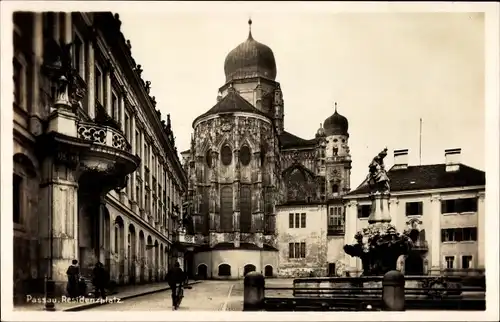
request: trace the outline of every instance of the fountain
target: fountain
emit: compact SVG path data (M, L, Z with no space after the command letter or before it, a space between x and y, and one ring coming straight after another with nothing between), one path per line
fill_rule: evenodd
M345 245L344 248L345 253L351 256L361 258L363 271L362 276L381 276L390 271L395 270L398 258L402 255L406 255L412 249L414 236L408 231L401 233L397 232L395 226L391 224L391 218L389 212L390 187L389 180L383 161L387 153L387 147L371 160L369 167L369 173L367 179L370 190L370 198L372 202L370 217L368 218L369 226L356 233L355 237L356 243L352 245Z

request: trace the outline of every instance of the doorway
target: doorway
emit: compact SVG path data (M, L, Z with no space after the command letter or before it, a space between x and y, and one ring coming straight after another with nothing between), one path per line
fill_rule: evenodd
M336 264L334 263L329 263L328 266L328 275L329 277L333 277L336 276Z

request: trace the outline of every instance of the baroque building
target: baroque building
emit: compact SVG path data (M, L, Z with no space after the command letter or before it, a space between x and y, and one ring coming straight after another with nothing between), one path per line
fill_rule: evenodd
M192 223L191 238L197 246L190 255L190 270L198 276L208 278L242 278L248 271L257 270L268 276L287 275L289 270L311 269L316 267L321 256L326 257L326 248L317 248L320 243L342 250L344 215L340 196L349 191L350 168L351 162L348 144L348 121L335 110L334 114L326 119L313 140L305 140L284 130L284 100L280 84L276 81L277 69L273 51L267 46L256 41L250 30L247 40L228 53L224 65L226 82L219 90L216 105L194 120L190 149L182 153L185 168L188 173L188 187L187 202ZM296 228L314 227L318 224L322 229L314 229L305 234L295 234ZM336 258L337 253L332 250L332 256Z
M141 79L142 70L132 57L130 41L126 41L120 29L121 22L118 16L111 13L16 12L13 17L14 27L14 46L13 69L14 88L13 121L14 151L13 160L14 292L18 296L43 292L45 276L56 293L63 293L66 285L66 270L73 259L79 260L82 274L89 278L93 264L100 260L109 271L112 279L119 284L152 282L164 279L168 267L178 255L175 245L177 231L181 217L181 199L187 187L187 178L178 157L169 116L163 122L154 97L149 95L151 82Z
M460 161L461 149L445 149L445 162L440 164L424 165L408 165L408 149L394 150L394 164L387 173L390 180L391 194L389 202L389 210L392 221L398 231L414 230L417 237L411 253L398 259L398 268L406 275L475 274L485 272L485 172L468 166ZM352 242L356 232L368 226L371 204L367 182L363 182L359 187L344 196L346 211L345 235L348 243ZM346 270L354 276L361 271L361 260L345 255Z

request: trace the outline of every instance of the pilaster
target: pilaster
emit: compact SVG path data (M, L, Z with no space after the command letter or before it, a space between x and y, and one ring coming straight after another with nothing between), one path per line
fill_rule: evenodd
M234 242L235 246L239 247L240 239L239 241L240 233L239 235L240 229L240 183L241 177L239 157L239 148L237 145L234 153L235 171L235 175L233 183L233 229L235 233L235 238Z
M62 37L63 39L64 44L69 44L73 42L73 36L72 13L70 12L64 12L63 14L62 12L62 17L64 29ZM75 54L74 52L73 55Z
M76 168L63 163L56 157L47 157L43 162L42 170L44 179L40 186L40 190L42 214L38 218L46 218L46 220L40 220L39 225L41 240L41 246L42 270L50 278L56 282L56 289L58 293L64 292L67 280L66 271L72 260L79 258L78 253L78 176Z
M37 136L43 133L43 128L41 120L44 114L42 106L40 103L40 67L42 62L43 52L43 27L42 12L33 12L33 22L32 31L33 35L32 40L32 47L33 51L32 60L32 71L31 80L32 84L31 99L30 132Z
M95 88L93 85L95 82L95 68L94 45L94 38L95 34L93 29L89 28L88 33L89 35L87 43L86 52L87 50L86 69L85 75L86 77L86 83L90 85L87 88L87 93L86 97L87 105L87 112L90 118L93 119L95 118L95 103L96 97Z
M483 191L478 194L477 220L478 220L477 224L478 230L477 238L478 252L478 256L477 265L479 269L485 269L485 241L486 243L485 227L486 223L485 218L485 192Z
M125 101L127 96L127 92L125 87L123 86L121 86L121 94L119 100L119 120L121 129L124 134L126 134L125 123Z
M111 116L112 114L112 90L111 79L111 75L113 71L113 67L110 60L109 62L108 60L105 75L105 105L105 109L108 115Z
M430 267L431 271L435 272L439 272L441 269L441 205L441 197L437 194L431 196L430 208L431 208L429 219L431 220L431 231L429 243L432 247L429 247L430 257Z

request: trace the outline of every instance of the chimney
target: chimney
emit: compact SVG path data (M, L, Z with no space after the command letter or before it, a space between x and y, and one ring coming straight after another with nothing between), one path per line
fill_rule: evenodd
M459 171L460 165L461 148L456 148L454 149L449 149L445 150L445 158L446 172L454 172Z
M394 150L394 164L393 168L394 170L403 169L407 169L408 167L408 149L401 149L399 150Z

